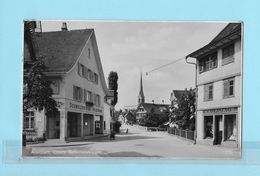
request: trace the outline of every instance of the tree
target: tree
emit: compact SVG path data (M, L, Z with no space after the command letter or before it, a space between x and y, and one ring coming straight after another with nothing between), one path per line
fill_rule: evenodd
M141 119L140 118L139 124L143 126L152 127L158 127L164 123L169 120L168 117L169 113L168 115L168 109L165 110L159 114L155 114L154 109L155 108L152 108L150 113L145 117Z
M51 82L47 79L43 72L46 68L42 60L38 59L39 60L35 61L29 71L24 73L24 85L23 106L23 110L26 112L28 109L33 108L41 112L44 108L47 112L56 112L57 110L58 105L57 103L52 97L53 92L50 86Z
M118 94L117 89L118 91L118 85L117 80L118 82L118 76L117 72L112 71L109 73L108 80L108 85L109 89L114 91L114 98L112 102L111 101L111 105L115 106L117 104L118 98Z
M185 93L180 97L175 100L171 108L172 108L172 110L170 114L171 121L176 123L179 127L183 129L187 129L194 130L195 128L195 120L194 116L195 110L195 92L191 89L189 90L185 90Z

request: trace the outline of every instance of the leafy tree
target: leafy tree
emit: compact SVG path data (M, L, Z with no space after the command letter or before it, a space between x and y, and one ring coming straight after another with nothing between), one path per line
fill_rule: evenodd
M168 115L168 111L167 109L161 113L159 114L155 114L154 109L152 108L150 113L145 117L139 120L139 124L143 126L152 127L157 127L161 125L167 121L169 120L168 117L169 113Z
M194 130L195 128L195 120L194 116L195 110L195 92L191 89L189 90L185 90L185 92L181 97L174 100L173 104L171 108L170 118L172 122L175 122L179 127L183 129L187 129Z
M24 85L23 106L23 110L26 111L30 108L34 108L40 111L44 109L48 112L56 112L57 110L58 105L56 101L52 98L53 91L50 87L51 82L47 79L43 72L46 68L42 60L38 59L39 60L35 61L29 71L24 73Z
M118 82L118 76L117 72L112 71L109 73L108 80L108 85L109 89L114 91L114 98L112 102L111 101L111 105L115 106L117 104L118 98L118 94L117 89L118 91L118 85L117 80Z

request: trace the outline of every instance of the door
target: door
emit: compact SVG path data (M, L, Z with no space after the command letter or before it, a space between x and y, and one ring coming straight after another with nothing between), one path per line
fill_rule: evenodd
M101 126L100 121L95 121L95 134L101 134Z
M47 114L47 138L50 139L56 139L60 138L60 117L59 113L55 113L57 114Z
M214 145L218 145L221 144L223 136L222 137L223 131L222 133L223 129L223 122L222 115L216 115L215 118L215 133L214 131L215 135L214 133L215 138L214 141Z

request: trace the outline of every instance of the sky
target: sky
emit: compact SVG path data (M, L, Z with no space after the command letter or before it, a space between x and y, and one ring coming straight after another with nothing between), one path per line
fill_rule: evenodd
M106 81L110 71L116 71L118 74L118 102L115 109L124 109L125 106L136 106L138 101L138 96L140 88L140 76L142 71L143 79L143 85L145 98L145 102L162 103L163 99L165 104L170 104L170 95L173 90L181 90L188 88L195 88L195 65L187 64L184 59L187 55L209 43L227 24L227 22L196 22L152 21L65 21L42 21L42 28L43 32L48 31L59 31L63 22L67 23L68 30L94 28L99 51ZM180 61L174 63L153 71L152 70L174 61L180 59Z

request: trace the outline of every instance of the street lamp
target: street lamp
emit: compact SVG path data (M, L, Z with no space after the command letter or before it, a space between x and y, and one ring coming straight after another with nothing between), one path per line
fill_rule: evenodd
M194 139L194 144L196 144L197 136L197 105L198 99L197 101L198 97L198 93L197 78L197 60L196 60L195 64L194 62L190 62L186 60L189 58L191 58L191 57L188 56L186 57L185 58L186 63L195 65L195 124ZM193 58L193 59L197 59L196 58Z

